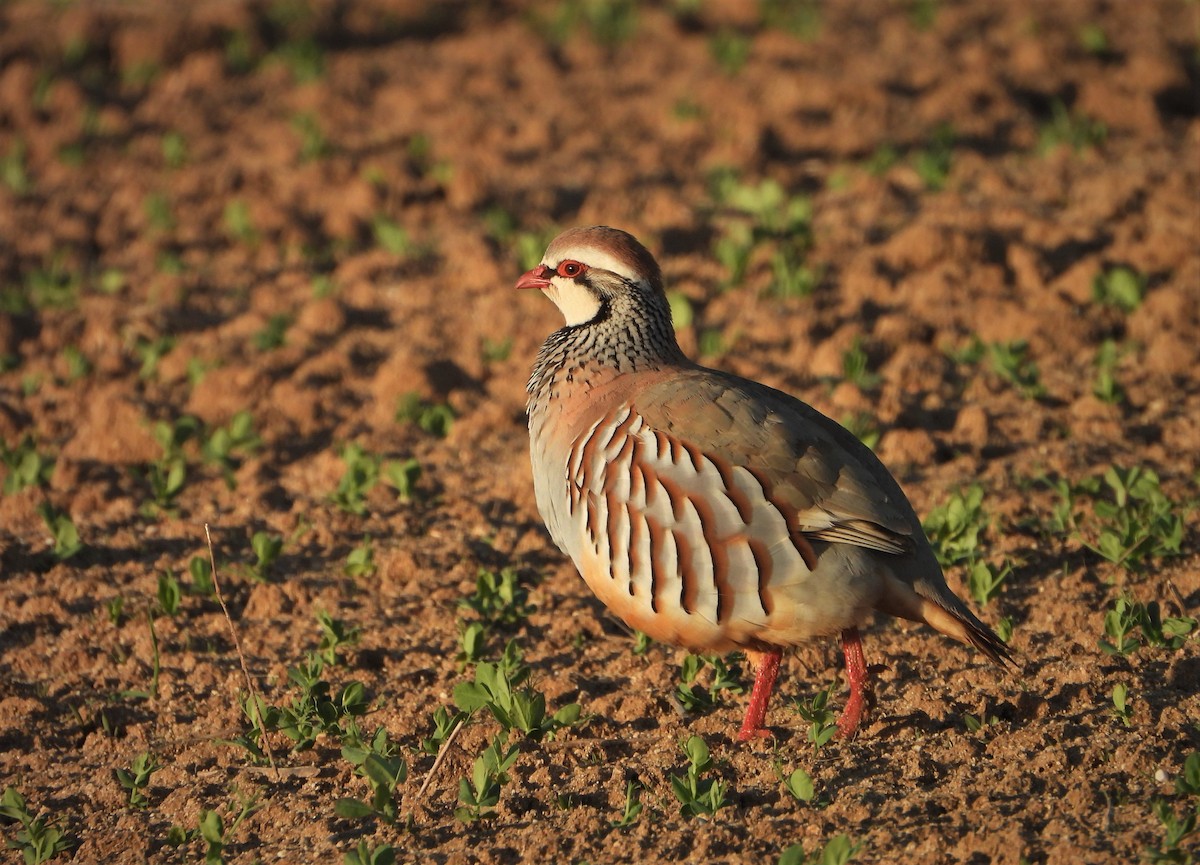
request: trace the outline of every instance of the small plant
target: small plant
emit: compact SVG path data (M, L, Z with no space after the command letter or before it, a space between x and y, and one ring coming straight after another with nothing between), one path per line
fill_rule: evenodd
M993 343L986 346L987 355L991 369L1001 378L1016 388L1021 395L1027 398L1036 399L1045 395L1045 390L1040 381L1040 374L1036 363L1029 358L1029 346L1023 339L1006 343Z
M941 125L933 132L926 147L914 153L912 160L914 169L928 190L935 191L944 188L950 172L956 135L953 129L948 125Z
M382 460L379 456L368 453L359 444L351 443L344 446L340 455L346 466L346 470L331 498L336 505L346 512L361 516L367 513L366 496L375 485L379 478Z
M1085 149L1099 146L1104 143L1107 137L1107 127L1102 122L1094 120L1076 112L1069 111L1061 100L1056 99L1051 108L1051 119L1040 126L1038 137L1037 152L1043 156L1064 145L1069 146L1077 153Z
M175 339L166 335L153 340L149 340L139 337L133 348L133 352L141 364L139 375L143 380L153 380L157 378L158 361L175 347Z
M1114 307L1128 314L1137 309L1144 299L1147 281L1145 277L1129 267L1117 266L1102 271L1095 276L1092 283L1092 296L1094 301L1100 305Z
M731 668L723 657L712 655L701 655L687 654L681 664L680 669L681 682L676 687L675 696L687 711L709 710L718 704L720 691L738 694L744 690L740 680L740 669L736 664ZM713 671L712 684L706 689L693 684L704 667L711 667ZM730 657L740 661L740 655L735 654Z
M74 556L83 550L84 546L79 537L78 530L68 514L47 502L42 502L37 507L37 511L46 525L53 540L52 553L57 560L64 561Z
M1110 48L1110 43L1106 32L1098 23L1087 23L1078 30L1078 40L1081 47L1089 53L1097 55L1107 54Z
M1111 404L1117 404L1123 402L1126 396L1123 389L1116 379L1116 369L1123 352L1114 340L1105 340L1096 352L1095 359L1096 376L1093 382L1092 393L1101 401Z
M261 806L256 797L239 798L236 815L232 803L227 809L227 815L233 818L227 825L225 820L217 810L202 809L199 814L196 829L188 829L175 825L171 826L166 839L169 845L179 847L200 840L205 844L204 865L221 865L224 861L224 852L230 838L237 830L245 819L258 810Z
M882 434L876 417L867 411L860 411L842 418L841 422L844 427L858 438L864 445L873 450L878 446Z
M322 158L330 154L330 146L317 118L312 112L303 112L295 115L291 118L291 126L300 138L301 144L300 152L302 161L307 162Z
M14 837L6 842L8 849L20 850L26 865L36 865L53 859L75 847L77 842L67 835L59 820L50 821L46 815L34 816L27 806L25 798L13 786L7 786L0 800L0 818L19 825Z
M399 398L395 415L396 421L402 423L414 423L425 432L443 439L450 431L455 415L449 405L430 402L423 399L416 392L410 392Z
M852 860L863 845L852 843L848 836L843 834L836 836L829 841L822 850L806 854L801 844L792 845L785 849L780 857L778 865L844 865Z
M154 231L164 234L171 232L175 226L175 220L169 199L164 192L155 191L148 194L143 202L143 210L148 224Z
M252 343L259 352L268 352L283 347L286 343L286 332L292 323L292 316L285 314L276 314L271 316L263 329L252 336Z
M188 572L191 579L191 592L196 595L204 597L211 597L215 595L216 589L212 574L212 566L209 560L201 556L193 556L190 560L188 566Z
M1166 799L1156 797L1151 804L1152 812L1162 826L1164 833L1162 844L1146 850L1146 858L1152 863L1169 863L1169 865L1190 865L1194 861L1193 856L1184 842L1192 836L1200 819L1200 803L1189 805L1185 803L1182 817L1177 814L1174 805Z
M1049 483L1060 495L1051 526L1056 531L1066 531L1086 548L1113 564L1136 570L1151 561L1182 554L1184 528L1182 516L1176 512L1177 505L1162 492L1158 475L1151 469L1135 466L1129 469L1110 466L1102 476L1088 478L1074 486L1064 479ZM1091 515L1077 511L1077 500L1082 495L1091 500Z
M67 346L63 351L63 360L67 369L66 379L68 383L73 383L89 375L93 368L91 363L77 346Z
M178 580L171 571L167 570L159 575L157 587L157 600L160 611L167 616L175 616L180 610L182 598L182 589Z
M370 534L365 534L360 545L351 550L343 567L343 573L352 578L370 577L376 573L377 567L374 557L374 552Z
M621 817L609 823L614 828L626 828L636 823L643 809L643 805L640 799L641 786L636 781L629 781L626 788L624 805Z
M246 410L241 410L234 414L227 426L214 428L207 436L201 448L201 453L204 460L219 467L230 490L235 489L236 485L233 473L243 459L260 448L262 441L255 431L253 414Z
M818 750L826 744L837 733L836 716L834 712L828 708L828 702L831 691L829 686L818 691L810 700L795 700L794 706L798 713L809 723L808 740Z
M422 474L422 468L419 461L415 458L411 458L401 461L390 461L384 465L383 472L386 480L396 491L398 500L402 502L409 502L414 498L416 491L416 485Z
M39 453L32 435L26 434L18 445L10 449L4 442L0 440L0 461L7 468L3 488L4 495L12 495L32 487L46 487L53 473L56 461Z
M395 865L395 851L391 844L384 844L377 847L371 847L365 839L360 839L356 847L344 854L343 865Z
M713 767L708 747L701 737L693 735L681 746L690 763L686 772L683 776L670 776L672 790L676 798L681 804L681 815L709 820L723 807L730 804L726 799L730 786L721 780L701 777Z
M255 581L264 583L269 581L271 570L281 554L284 541L282 536L276 536L263 531L258 531L251 537L251 547L255 556L255 561L248 566L249 573Z
M460 628L460 651L456 658L460 668L464 668L468 665L477 663L483 659L483 653L486 647L486 641L487 633L485 625L479 622L464 623Z
M747 36L732 29L721 29L710 38L709 45L710 55L724 73L732 77L737 75L741 70L750 56L752 45L750 40Z
M374 818L394 826L399 820L400 797L396 788L407 779L408 771L407 763L398 752L397 746L388 739L386 728L380 727L368 747L354 746L342 746L342 756L356 767L356 773L366 778L371 791L369 802L349 797L339 798L335 804L335 813L342 817L351 819Z
M974 483L964 489L952 493L948 500L930 511L923 523L923 528L931 543L939 562L945 567L976 558L979 550L981 534L987 529L989 518L983 506L984 491L981 485Z
M339 666L344 660L339 650L357 645L361 637L361 629L357 626L348 626L344 621L334 618L324 611L320 611L315 615L321 631L321 637L316 652L317 656L326 667Z
M1003 584L1012 572L1012 565L1007 561L997 570L982 559L975 559L969 564L967 572L967 586L972 596L980 606L985 606L998 595Z
M234 199L225 206L223 213L223 223L225 231L232 239L249 246L257 244L259 238L247 203L241 199Z
M170 169L178 169L187 163L188 153L186 140L182 134L176 131L171 131L164 134L161 143L161 149L164 162Z
M870 391L877 387L881 379L879 375L869 371L869 357L863 347L860 339L855 339L854 343L842 353L842 367L844 380L853 384L862 391Z
M407 231L395 221L388 217L381 214L374 218L372 226L376 244L387 252L400 257L407 257L415 252L416 248Z
M461 682L454 688L454 700L459 709L470 714L485 706L506 732L515 728L531 738L540 739L548 735L552 736L558 729L574 725L580 718L580 706L575 703L565 705L551 716L547 715L545 695L528 684L529 668L521 665L514 669L508 669L503 665L482 662L476 666L474 682Z
M8 150L0 160L0 182L18 197L28 193L32 187L26 167L27 147L23 139L16 138Z
M490 745L474 763L470 780L462 778L459 785L459 801L462 805L455 810L455 817L466 824L494 815L503 785L509 781L507 773L518 756L518 747L507 743L508 733L496 735Z
M437 707L432 716L434 727L430 736L421 740L420 746L422 751L430 755L437 754L456 728L466 721L469 716L467 712L457 711L452 714L444 707Z
M1126 685L1119 683L1113 686L1111 695L1113 715L1127 727L1131 726L1132 722L1132 709L1129 703L1128 691Z
M135 808L144 808L150 805L145 793L149 785L151 775L161 767L152 754L147 752L137 755L129 769L116 769L114 773L118 782L128 793L128 804Z
M1099 647L1108 655L1128 655L1143 644L1175 650L1182 648L1190 634L1197 630L1197 619L1185 616L1163 618L1158 602L1142 603L1125 594L1115 600L1104 618L1104 638L1099 641Z
M474 611L484 622L510 627L529 616L536 609L528 601L528 591L518 584L519 576L513 568L503 568L498 574L484 569L479 570L476 581L476 589L472 596L460 600L459 606Z
M785 788L797 801L808 803L813 800L815 793L813 779L804 769L798 768L782 779Z

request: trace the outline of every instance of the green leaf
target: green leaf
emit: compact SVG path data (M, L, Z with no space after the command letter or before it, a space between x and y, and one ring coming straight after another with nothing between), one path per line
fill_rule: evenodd
M360 800L353 798L344 797L336 800L334 807L335 812L338 816L349 819L359 819L374 816L375 812L372 808Z

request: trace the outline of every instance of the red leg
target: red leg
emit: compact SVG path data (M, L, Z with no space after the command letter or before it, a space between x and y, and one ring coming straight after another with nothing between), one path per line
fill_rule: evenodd
M853 738L856 733L866 708L867 699L870 695L870 684L862 648L862 643L857 628L850 628L842 631L842 642L845 659L847 680L850 688L850 696L837 724L840 737L847 740Z
M746 741L753 738L767 737L769 733L763 727L767 707L777 675L782 655L782 650L774 650L761 654L750 698L742 727L738 736L739 741Z

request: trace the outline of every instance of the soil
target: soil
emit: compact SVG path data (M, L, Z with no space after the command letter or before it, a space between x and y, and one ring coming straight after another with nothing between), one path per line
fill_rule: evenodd
M1102 652L1106 613L1123 594L1183 619L1200 609L1200 114L1200 6L1187 0L804 3L692 2L625 4L396 2L132 4L11 2L0 4L0 435L9 452L29 436L54 470L0 502L0 781L65 830L75 862L195 862L209 846L195 831L204 809L225 817L225 861L337 862L360 842L392 845L401 862L774 862L794 843L810 854L844 833L863 862L1131 863L1168 844L1155 802L1181 819L1194 805L1173 783L1200 742L1200 654L1194 633L1172 648L1135 633L1127 655ZM721 692L715 708L684 712L674 695L685 650L655 644L635 655L635 638L603 610L546 535L534 505L524 423L525 380L540 342L560 323L552 304L511 287L557 229L600 222L636 233L661 260L689 352L879 432L876 448L924 515L977 482L989 520L974 555L1011 575L979 615L995 626L1007 617L1018 668L1004 671L926 629L881 619L863 632L876 681L874 709L857 739L814 747L795 704L832 685L831 708L846 699L836 643L803 644L786 657L764 742L735 741L746 696ZM494 815L472 823L456 819L460 783L500 726L482 710L454 739L439 766L419 746L472 668L457 661L478 573L514 569L533 612L488 629L484 658L516 640L551 710L577 701L586 721L540 741L522 736ZM231 740L248 733L245 680L230 624L261 699L287 708L301 691L289 675L321 642L320 611L361 632L321 674L335 693L357 680L370 700L362 731L385 730L407 760L397 824L338 816L338 798L371 796L331 729L301 751L281 731L268 734L277 773ZM1055 480L1077 485L1113 466L1152 468L1185 533L1179 552L1112 564L1089 549L1101 531L1086 493L1077 499L1078 531L1057 519ZM811 240L765 235L735 284L714 250L747 218L715 192L719 175L811 202ZM670 781L688 766L679 744L692 734L707 741L728 802L710 821L683 816ZM391 465L415 459L422 471L406 501L384 480L338 499L350 443ZM217 463L201 444L245 410L260 441ZM773 288L771 253L800 248L815 288L785 296ZM1144 280L1128 309L1095 299L1095 279L1121 267ZM41 514L46 505L73 520L84 548L60 560ZM136 808L113 774L147 752L159 762ZM1000 372L988 345L1026 344L1023 386ZM208 559L207 526L230 619L189 568ZM396 412L416 399L453 410L449 431ZM259 531L284 540L278 560L256 575L250 538ZM153 496L154 465L165 467L163 429L183 486ZM814 778L815 798L798 802L779 780L799 768ZM1111 341L1116 392L1096 396L1098 358ZM640 818L618 828L629 781L642 785ZM345 570L367 537L376 569ZM1112 703L1115 685L1128 687L1127 724ZM946 574L959 595L970 596L961 563ZM1197 854L1196 833L1178 842L1176 862ZM847 352L866 361L867 375L846 375ZM257 806L234 827L239 801Z

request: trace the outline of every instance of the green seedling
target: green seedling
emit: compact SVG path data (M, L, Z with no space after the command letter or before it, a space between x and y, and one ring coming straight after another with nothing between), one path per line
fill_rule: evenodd
M912 159L913 168L928 190L935 191L944 188L950 172L956 135L953 129L948 125L942 125L933 132L926 147L914 153Z
M995 632L1002 642L1010 645L1013 634L1014 623L1011 616L1004 616L997 620L995 627Z
M1078 32L1078 40L1081 47L1089 53L1097 55L1107 54L1110 48L1110 44L1107 34L1101 25L1092 22L1082 25Z
M1128 267L1116 266L1105 270L1095 276L1092 283L1092 296L1094 301L1100 305L1114 307L1128 314L1137 309L1144 299L1147 281L1146 277Z
M1003 584L1012 572L1012 565L1006 560L1000 568L995 569L985 561L981 559L976 559L970 562L967 572L967 586L972 596L980 606L985 606L998 595Z
M769 287L770 294L781 299L808 297L814 292L823 277L823 270L819 267L814 267L807 265L801 252L789 246L784 246L771 255L772 280Z
M842 367L844 380L853 384L862 391L870 391L877 387L881 380L879 375L869 370L869 358L862 346L861 340L856 338L853 344L842 353Z
M217 810L201 809L196 828L188 830L174 824L167 833L167 844L178 847L200 840L204 843L205 851L204 859L205 865L221 865L225 861L224 852L231 838L245 819L261 807L256 797L239 798L237 814L233 815L233 808L229 807L226 812L234 818L228 825Z
M864 164L864 167L868 173L876 177L881 177L900 161L900 155L894 145L885 143L878 146Z
M1151 469L1136 466L1127 470L1111 465L1102 476L1088 478L1076 485L1060 480L1049 484L1059 493L1060 499L1053 512L1052 529L1061 532L1066 531L1086 548L1117 565L1136 570L1154 560L1181 555L1184 532L1183 517L1176 512L1177 506L1162 492L1158 475ZM1091 516L1077 511L1076 504L1081 494L1091 499L1092 511Z
M209 560L201 556L193 556L190 560L188 566L188 572L191 579L191 593L203 597L215 597L216 589L212 574L212 566Z
M396 825L400 817L400 796L396 788L408 778L408 764L398 752L398 747L388 739L386 728L380 726L368 747L342 746L342 756L356 767L356 773L366 778L371 791L370 801L347 797L339 798L335 804L335 813L342 817L352 819L370 818L380 820L390 825Z
M741 70L750 56L752 46L749 37L732 29L724 28L715 33L709 40L709 51L710 55L723 72L731 77L736 76Z
M59 561L64 561L74 556L85 548L79 537L78 530L68 514L47 502L42 502L37 507L37 511L43 520L53 539L52 555Z
M498 574L481 568L477 576L475 593L471 596L460 600L459 606L474 611L486 623L508 627L514 626L535 611L535 607L528 602L528 591L518 584L518 575L513 568L503 568Z
M234 414L227 426L214 428L206 437L201 447L201 454L206 463L218 465L229 489L236 489L236 484L233 472L244 458L252 454L261 447L262 442L254 428L254 418L248 410L241 410Z
M915 28L923 31L931 29L935 23L939 7L939 0L911 0L909 16L912 23Z
M316 618L321 630L321 637L316 652L317 656L326 667L339 666L344 660L340 650L356 646L361 638L361 629L357 626L348 626L344 621L334 618L324 611L317 612Z
M1045 395L1045 390L1040 381L1040 374L1037 364L1028 357L1029 351L1028 345L1023 339L1006 343L993 343L986 346L987 356L992 370L1001 378L1016 388L1021 395L1027 398L1036 399Z
M78 843L66 834L61 821L57 819L51 821L46 814L36 816L29 810L25 799L13 786L7 786L0 798L0 818L18 824L14 837L6 841L6 847L20 851L26 865L35 865L49 861L74 848Z
M1146 859L1155 865L1162 863L1169 865L1190 865L1194 862L1192 845L1189 840L1196 830L1200 815L1200 803L1192 804L1185 803L1182 816L1177 813L1174 805L1168 800L1161 798L1154 798L1151 803L1152 812L1163 828L1164 836L1161 844L1146 850Z
M312 112L303 112L295 115L291 118L291 126L300 138L301 145L300 152L302 161L307 162L320 159L328 155L331 151L328 141L320 125L318 118Z
M149 486L153 501L143 504L142 511L147 517L159 512L173 514L177 509L176 499L186 486L187 468L185 460L179 455L147 466L144 477Z
M487 641L487 631L485 625L480 622L472 622L468 623L460 623L460 651L455 658L461 670L468 665L480 662L483 658Z
M75 346L67 346L63 351L63 360L67 370L66 382L71 383L76 382L90 374L93 368L91 363L85 355Z
M379 456L370 454L355 442L344 446L340 455L347 468L330 499L342 510L357 515L366 515L367 509L366 496L379 480L382 460Z
M1108 655L1128 655L1142 645L1178 650L1186 643L1189 635L1197 630L1197 618L1183 616L1163 618L1158 603L1153 601L1147 604L1135 600L1127 595L1116 599L1104 618L1105 639L1099 641L1100 648Z
M1175 779L1175 792L1180 795L1193 797L1200 801L1200 751L1192 753L1184 762L1183 773Z
M128 792L128 804L135 808L145 808L150 804L145 792L149 786L151 775L161 767L152 754L146 752L137 756L129 769L117 769L113 772L120 786Z
M255 561L248 566L249 573L254 581L264 583L269 581L271 570L281 554L284 542L283 537L270 534L264 531L258 531L251 537L251 546L255 556Z
M360 839L356 847L344 854L343 865L394 865L396 858L394 848L389 844L383 844L378 847L371 847L365 839Z
M713 199L727 214L720 222L720 232L714 242L713 253L729 273L725 282L726 287L741 283L748 272L756 249L761 245L768 245L774 278L771 289L776 295L803 291L810 275L805 273L804 263L813 241L812 221L813 211L811 202L805 197L791 197L775 180L767 179L755 186L740 183L733 172L721 169L710 177L710 189Z
M164 162L168 168L177 169L186 164L188 157L188 152L186 140L182 134L176 131L171 131L164 134L161 143L161 149Z
M681 805L682 816L710 820L721 808L730 804L726 799L730 786L721 780L701 777L713 767L708 747L701 737L693 735L681 746L689 762L687 772L681 776L670 775L672 792Z
M401 461L390 461L384 465L383 472L385 479L396 491L398 500L402 502L410 502L416 494L416 485L422 474L422 468L416 457Z
M256 245L259 239L248 205L243 199L234 199L226 204L223 213L223 223L225 231L231 239L249 246Z
M1113 686L1111 697L1113 715L1127 727L1132 726L1132 708L1130 704L1127 687L1124 683L1119 683Z
M0 182L10 190L15 196L22 196L31 190L32 186L26 166L27 148L24 140L16 137L0 161Z
M735 663L732 667L720 656L687 654L680 666L681 682L676 686L675 696L687 711L697 711L711 709L719 703L719 695L722 690L735 694L743 693L744 688L740 680L740 668L736 663L741 660L740 654L734 653L729 658ZM712 682L707 689L693 684L704 667L711 667L713 671Z
M1077 112L1069 111L1061 100L1056 99L1052 105L1052 118L1040 126L1038 137L1037 152L1044 156L1064 145L1069 146L1077 153L1089 148L1094 148L1104 143L1107 137L1107 128L1104 123L1089 118Z
M133 348L133 352L141 364L139 375L143 380L153 380L157 378L159 360L175 347L175 339L166 335L153 340L149 340L139 337Z
M636 823L644 807L640 799L641 787L636 781L629 781L626 788L624 805L621 817L609 823L614 828L626 828Z
M631 649L632 654L636 656L642 656L646 654L653 642L649 635L639 630L635 630L633 636L633 645Z
M366 533L360 545L351 550L342 569L345 575L355 579L373 576L377 570L371 536Z
M275 314L270 317L265 327L252 336L252 343L257 350L264 353L281 348L286 344L286 333L292 322L292 316L285 314Z
M373 219L372 226L376 244L385 251L399 257L408 257L416 251L416 247L406 230L391 218L380 214Z
M989 518L983 506L984 490L980 484L972 484L964 489L952 493L949 499L930 511L923 523L923 528L931 543L939 562L945 567L977 558L980 542L980 537L989 525Z
M804 769L798 768L783 779L784 789L798 801L806 803L812 802L815 794L813 779Z
M882 434L876 417L867 411L860 411L842 418L841 422L843 426L857 437L864 445L873 450L878 446Z
M797 712L810 724L807 739L818 750L826 744L837 733L836 714L827 706L832 687L827 687L818 691L810 700L795 700L794 705Z
M844 865L852 860L863 845L852 843L848 836L843 834L836 836L829 841L822 850L806 853L800 844L792 845L785 849L780 857L778 865Z
M517 745L507 746L508 732L496 735L491 744L473 764L471 779L461 778L459 785L459 801L462 805L454 811L456 818L462 822L469 823L493 816L495 812L503 785L509 781L507 773L515 761L519 753Z
M1110 404L1119 404L1125 400L1125 394L1123 389L1116 379L1116 369L1121 359L1123 352L1114 340L1105 340L1098 349L1095 356L1096 377L1093 382L1092 392L1098 399Z
M759 0L759 11L763 25L768 28L782 30L805 41L813 41L818 37L821 27L821 0Z
M990 726L999 723L999 717L995 715L984 715L981 717L968 713L964 713L962 717L963 725L967 731L973 733L978 732L986 726Z
M471 714L482 708L487 708L506 733L514 727L532 739L539 739L553 735L557 730L574 725L580 719L580 707L576 702L565 705L551 716L547 714L545 695L528 684L529 668L522 665L514 670L486 662L476 665L474 682L460 682L454 689L453 696L455 704L461 711Z
M123 596L118 595L108 601L105 606L107 616L111 624L116 628L120 627L124 619L124 609L125 601Z
M175 616L180 610L183 593L179 582L171 571L167 570L159 575L157 587L157 600L160 611L167 616Z
M175 227L175 220L170 201L166 194L159 191L148 193L143 202L143 211L149 227L158 233L165 234L170 233Z
M27 433L18 445L10 449L4 442L0 440L0 460L7 469L2 492L6 495L13 495L29 488L39 488L47 486L54 470L56 460L38 453L33 437Z
M433 731L430 736L421 740L420 746L422 751L431 755L438 753L457 727L464 723L469 717L468 713L460 711L451 713L444 707L438 707L433 714Z
M400 423L415 423L421 430L443 439L450 431L455 415L449 405L429 402L423 399L416 392L409 392L398 399L395 420Z

